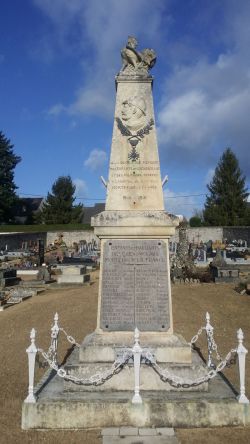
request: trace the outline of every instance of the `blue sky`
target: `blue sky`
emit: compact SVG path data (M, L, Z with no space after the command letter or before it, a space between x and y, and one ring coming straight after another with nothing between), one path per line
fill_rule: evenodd
M70 175L76 184L76 197L83 197L84 205L92 205L98 199L105 199L105 190L99 179L100 174L107 178L115 99L114 77L121 67L120 50L124 45L128 35L136 35L140 48L153 48L157 53L157 62L152 71L155 79L153 91L162 175L168 174L170 180L165 188L166 209L177 214L192 215L194 209L201 209L205 200L206 185L211 179L215 167L224 149L230 146L236 154L249 185L250 171L249 149L250 141L250 26L250 2L246 0L153 0L41 0L2 0L0 20L0 128L15 146L15 152L23 158L14 173L19 195L46 196L54 181L61 175Z

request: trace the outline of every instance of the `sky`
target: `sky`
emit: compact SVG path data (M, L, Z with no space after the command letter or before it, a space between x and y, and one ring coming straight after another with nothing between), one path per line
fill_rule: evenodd
M126 43L128 35L137 36L138 49L153 48L157 54L157 62L151 73L154 77L153 94L162 178L168 174L169 180L164 189L166 211L188 217L203 208L207 190L206 185L210 182L219 159L226 148L231 147L238 159L248 185L250 180L250 159L249 155L250 137L250 2L246 0L61 0L2 0L0 20L0 129L14 145L14 151L23 158L14 171L19 196L46 196L58 176L70 175L76 186L76 201L88 206L105 200L105 189L100 180L101 175L107 178L115 105L115 76L121 68L120 50Z

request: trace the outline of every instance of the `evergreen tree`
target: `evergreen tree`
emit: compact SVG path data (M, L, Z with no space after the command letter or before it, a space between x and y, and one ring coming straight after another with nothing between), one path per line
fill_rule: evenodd
M73 205L75 200L74 195L75 187L70 176L60 176L54 183L52 187L52 192L47 194L46 202L43 207L36 219L42 223L51 224L59 224L80 223L82 218L83 208L81 204L75 206Z
M17 203L18 198L16 195L15 191L17 187L14 182L14 170L17 164L21 161L21 157L15 155L13 151L13 146L10 141L4 135L0 130L0 223L8 223L13 221L14 217L15 204Z
M198 216L192 216L189 220L190 227L201 227L202 225L202 221L200 217Z
M206 198L204 213L204 219L205 225L222 226L228 226L243 225L247 223L248 214L247 205L247 198L249 194L245 185L245 178L241 172L237 158L230 148L227 148L220 159L215 171L214 177L209 185L207 185L210 194Z

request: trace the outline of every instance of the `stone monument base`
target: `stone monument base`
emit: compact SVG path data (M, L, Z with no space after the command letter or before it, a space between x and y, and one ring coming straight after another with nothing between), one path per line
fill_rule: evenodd
M63 380L51 372L47 373L36 390L38 398L37 403L23 403L22 414L22 429L75 429L132 426L137 427L207 427L230 426L241 426L250 425L250 407L246 404L239 404L235 398L235 393L220 375L210 382L208 392L191 392L141 391L143 404L132 404L133 391L114 391L84 392L80 391L64 392Z
M246 404L239 404L236 398L237 394L224 377L218 375L208 383L204 383L199 386L174 388L167 383L163 382L151 366L142 363L140 373L140 392L142 399L142 404L133 404L132 400L134 393L134 364L130 362L118 373L101 385L95 386L85 386L66 381L58 376L55 371L48 371L35 389L36 403L23 403L22 416L22 429L75 429L129 426L140 427L205 427L250 425L250 406ZM133 332L119 332L101 333L95 332L85 338L80 348L75 348L69 357L64 367L67 372L78 377L86 378L99 372L102 374L105 370L109 369L114 361L125 349L133 344ZM146 347L156 356L161 368L166 368L176 376L192 380L205 375L208 371L198 355L180 335L171 335L160 333L143 332L140 337L141 341L141 348Z
M86 386L74 383L70 381L64 381L64 392L96 392L119 391L129 391L133 394L134 386L134 365L131 359L121 372L108 379L103 385L93 386ZM86 362L79 362L79 357L78 350L74 350L64 367L68 374L81 378L88 378L92 375L98 373L102 374L106 371L108 371L113 363L98 359L99 346L95 351L95 347L90 346L85 356L90 360ZM206 382L198 386L187 388L173 388L170 384L163 382L157 374L149 365L141 364L140 373L140 389L143 391L149 391L153 392L162 391L208 391L208 383ZM197 353L193 352L191 358L191 363L165 362L161 364L161 369L167 369L173 374L182 378L191 380L198 377L202 377L207 374L207 370ZM107 356L111 356L112 352L107 345L104 345L102 353L100 349L100 358L104 356L106 350ZM124 348L120 348L116 347L117 356L123 354ZM158 350L159 356L163 351L162 356L166 353L167 345L162 350ZM154 352L154 348L149 349ZM80 349L80 356L82 351L85 351ZM173 350L175 348L172 344Z

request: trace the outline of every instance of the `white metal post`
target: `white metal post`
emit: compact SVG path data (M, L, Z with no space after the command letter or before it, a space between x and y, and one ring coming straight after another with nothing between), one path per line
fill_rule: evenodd
M26 351L28 355L29 377L29 381L28 394L27 398L25 400L26 403L35 403L36 399L34 393L34 379L35 365L35 361L37 350L35 343L35 338L36 332L34 328L31 329L30 336L31 342L30 346L26 349Z
M208 368L209 368L213 367L212 356L212 344L211 337L213 334L213 330L214 330L211 324L210 323L210 315L207 311L206 313L206 328L205 326L207 336L208 354L208 360L207 364Z
M243 343L244 335L242 329L239 329L237 332L238 346L237 350L239 366L240 387L240 394L237 399L239 403L249 404L249 401L245 394L245 358L248 351L244 346Z
M142 348L140 347L139 338L139 332L138 328L135 328L134 337L134 345L132 349L132 351L134 359L134 376L135 380L134 395L132 399L132 403L136 404L140 404L142 403L142 399L140 395L140 366L141 360Z
M51 329L51 343L53 354L52 359L53 363L57 364L57 354L58 340L59 330L58 320L59 318L58 313L55 313L54 319L54 323Z

